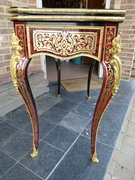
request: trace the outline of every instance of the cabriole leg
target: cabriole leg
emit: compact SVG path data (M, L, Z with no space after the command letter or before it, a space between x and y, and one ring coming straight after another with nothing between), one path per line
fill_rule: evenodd
M13 32L11 43L12 48L14 52L14 53L11 58L10 63L10 70L13 83L13 84L15 88L21 96L24 101L25 105L27 109L31 120L33 136L33 151L31 155L33 157L37 156L38 154L38 146L39 136L38 125L38 121L37 112L34 99L32 94L28 80L27 74L27 70L30 60L24 57L22 59L19 52L22 48L21 47L19 44L19 40L17 36Z
M96 144L98 129L100 122L101 119L105 111L111 100L115 95L118 90L119 82L120 84L121 72L121 64L120 60L117 55L118 54L120 53L121 49L120 34L118 34L118 35L112 42L112 47L109 52L111 55L110 61L108 62L103 62L102 64L104 72L104 78L102 87L97 103L94 114L92 122L91 133L91 158L93 162L98 163L99 159L98 161L96 150Z

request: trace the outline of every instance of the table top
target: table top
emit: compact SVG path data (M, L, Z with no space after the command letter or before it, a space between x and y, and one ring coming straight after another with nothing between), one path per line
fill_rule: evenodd
M126 10L114 9L81 9L59 8L61 9L57 8L30 8L22 7L24 8L16 7L10 7L8 11L9 13L13 13L12 14L9 18L9 20L14 21L67 21L74 22L78 21L93 22L102 22L100 21L109 22L123 22L125 17Z

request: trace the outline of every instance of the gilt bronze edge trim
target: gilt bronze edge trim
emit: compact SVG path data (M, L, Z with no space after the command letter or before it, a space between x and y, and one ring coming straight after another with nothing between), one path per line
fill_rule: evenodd
M52 53L45 52L41 52L33 54L32 55L29 51L29 58L30 58L41 55L47 55L52 57L57 58L64 60L68 59L67 60L70 58L71 59L77 57L78 57L78 55L72 55L69 57L70 56L64 57L62 57L58 55L54 55L54 53L52 56ZM100 62L99 58L95 56L91 55L90 55L86 53L80 53L79 56L83 56L89 57L94 59ZM87 54L87 56L85 55Z
M89 29L96 30L103 30L104 27L100 26L75 26L73 25L74 26L69 25L71 26L67 25L68 26L64 25L65 26L61 25L41 25L37 24L39 25L33 24L28 24L27 23L26 28L39 28L54 29L87 29L91 30Z
M102 52L101 54L102 48L103 37L104 31L104 27L101 27L100 32L99 46L99 47L98 51L99 49L98 54L98 58L99 60L97 61L101 62L101 56Z
M54 14L59 13L83 13L92 14L90 13L94 14L92 13L101 14L123 14L123 16L126 12L126 10L122 9L112 9L114 10L110 9L83 9L75 8L77 9L63 8L54 8L56 9L52 8L26 8L14 7L10 7L8 10L9 13L38 13L36 14L41 13L56 13Z
M104 16L105 17L101 16L10 16L8 19L12 21L98 21L103 22L101 21L106 22L123 22L125 18L123 17L114 17L106 16L108 17Z

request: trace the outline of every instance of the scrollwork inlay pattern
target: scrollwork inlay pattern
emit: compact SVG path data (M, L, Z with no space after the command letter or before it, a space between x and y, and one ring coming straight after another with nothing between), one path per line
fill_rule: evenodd
M94 55L96 52L97 36L97 32L80 32L62 31L56 32L41 30L37 30L33 31L34 50L39 51L48 51L56 54L57 55L66 56L64 57L71 55L81 52L88 52Z
M22 50L20 52L21 55L26 57L26 43L25 45L26 40L26 36L24 32L25 32L25 25L23 24L15 24L15 31L17 32L15 32L17 35L19 39L19 44L22 48Z

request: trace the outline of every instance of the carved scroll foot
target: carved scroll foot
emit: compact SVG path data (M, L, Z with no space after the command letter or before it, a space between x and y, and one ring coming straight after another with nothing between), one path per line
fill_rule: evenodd
M29 155L33 158L35 157L38 156L38 150L34 147L33 148L33 152Z
M97 156L95 152L91 158L92 162L97 163L99 162L99 158L98 160Z

